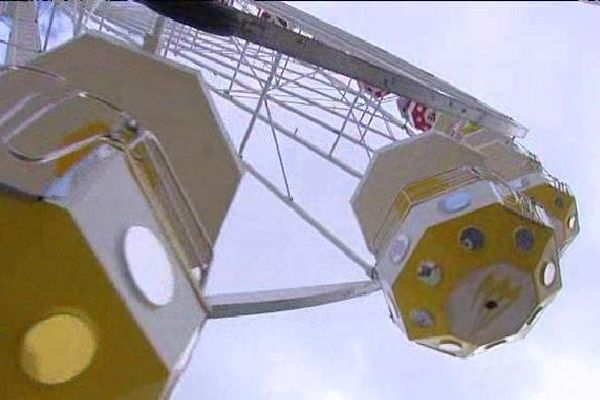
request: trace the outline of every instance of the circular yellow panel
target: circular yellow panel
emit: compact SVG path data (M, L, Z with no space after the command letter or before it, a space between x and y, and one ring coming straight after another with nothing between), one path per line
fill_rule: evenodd
M22 344L20 357L22 369L31 378L40 383L50 385L65 383L80 375L91 363L97 348L97 343L95 335L88 323L76 316L69 314L56 314L32 326L26 333Z

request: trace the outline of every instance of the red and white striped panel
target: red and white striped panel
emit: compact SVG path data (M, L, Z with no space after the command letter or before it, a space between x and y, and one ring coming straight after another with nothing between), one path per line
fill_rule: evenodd
M408 120L411 125L417 129L423 131L427 131L431 129L435 123L437 115L436 111L422 104L401 96L398 96L396 102L398 109L403 117Z

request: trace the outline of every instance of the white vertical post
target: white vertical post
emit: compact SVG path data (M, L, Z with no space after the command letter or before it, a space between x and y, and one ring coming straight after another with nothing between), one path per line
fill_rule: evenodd
M25 1L27 2L15 2L12 6L12 25L6 57L6 65L22 65L28 62L32 58L39 54L41 50L41 43L36 15L37 13L34 2Z
M147 34L144 38L143 49L148 52L154 54L158 54L162 45L162 35L165 23L165 16L158 16L155 21L152 32Z
M56 11L56 2L53 2L50 16L46 33L42 50L44 53L47 49L48 44L51 31Z
M78 36L81 32L82 27L83 25L83 21L85 13L86 0L81 0L77 2L76 1L77 17L77 21L74 27L74 36Z

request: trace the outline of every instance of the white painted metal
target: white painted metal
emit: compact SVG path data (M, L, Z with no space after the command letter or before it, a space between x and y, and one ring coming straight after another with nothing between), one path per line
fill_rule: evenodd
M250 165L246 163L246 169L251 174L262 184L299 215L303 219L319 231L319 233L331 243L343 252L349 259L353 261L364 270L367 275L371 277L373 276L373 266L359 256L315 219L307 212L303 208L287 197L281 192L267 179L259 173Z
M214 319L235 317L245 315L305 308L347 300L367 295L380 289L380 283L371 280L367 281L345 283L286 289L282 289L240 293L223 294L207 297L212 309L209 317Z
M41 52L41 45L38 27L36 3L27 1L25 2L16 2L8 8L12 26L8 46L6 57L6 64L11 65L22 65Z

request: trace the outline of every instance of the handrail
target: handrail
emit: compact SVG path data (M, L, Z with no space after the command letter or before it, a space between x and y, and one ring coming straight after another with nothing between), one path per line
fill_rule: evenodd
M401 189L389 209L382 225L370 243L373 248L377 248L376 243L388 236L395 225L406 217L409 211L413 206L463 186L485 179L489 180L495 184L503 187L508 194L501 194L501 203L523 216L543 224L548 224L544 210L530 198L514 190L509 183L493 172L476 167L463 166L434 175L409 184Z
M537 171L542 171L543 167L541 162L537 156L532 152L526 148L520 143L515 140L510 141L510 142L515 150L520 153L527 157L532 168Z
M382 225L379 230L374 236L370 244L373 249L377 248L377 242L388 236L393 226L399 221L404 219L412 206L447 192L451 189L467 185L481 179L481 173L473 167L462 166L448 171L442 172L409 184L400 190L387 212Z
M529 197L514 190L512 186L499 175L492 171L482 171L482 173L492 180L504 187L510 195L501 197L503 204L513 209L513 210L526 217L543 224L547 224L547 219L543 217L546 215L542 208Z
M108 100L94 94L83 91L68 89L62 93L62 97L55 101L48 102L22 121L12 130L0 138L10 154L20 161L35 164L44 164L56 161L68 155L102 143L108 144L115 148L128 154L129 158L140 161L139 145L146 146L146 153L151 166L160 176L160 182L163 186L167 201L161 201L162 207L174 207L174 215L179 225L183 227L183 239L187 248L186 253L191 253L193 260L186 268L191 269L199 266L202 273L201 277L204 284L212 254L213 244L204 227L199 220L191 205L189 199L185 193L164 150L156 136L149 130L140 128L137 121L128 113ZM89 99L118 114L119 121L117 128L103 132L67 145L59 149L40 154L28 154L15 147L12 141L22 133L27 126L41 118L69 100L78 97ZM13 107L8 117L0 120L0 128L21 112ZM19 103L21 109L34 99L42 98L42 93L38 93ZM46 73L43 71L20 66L10 68L16 70L33 70L37 72ZM48 72L49 76L65 79ZM198 242L205 244L200 249ZM196 240L198 235L202 237L200 241ZM193 227L188 226L190 220ZM9 68L3 68L0 73L4 70Z
M532 152L527 149L521 144L518 142L513 140L511 143L515 149L528 158L533 169L541 173L548 183L564 194L572 196L572 192L570 188L566 183L561 181L557 178L548 172L542 164L538 157Z

